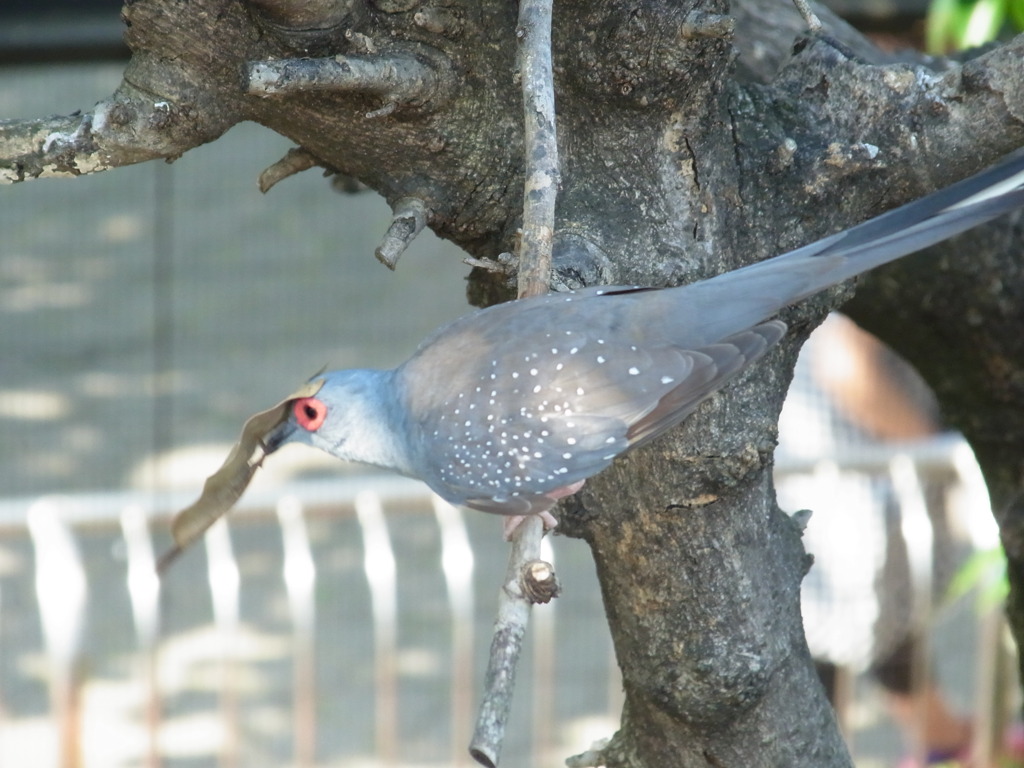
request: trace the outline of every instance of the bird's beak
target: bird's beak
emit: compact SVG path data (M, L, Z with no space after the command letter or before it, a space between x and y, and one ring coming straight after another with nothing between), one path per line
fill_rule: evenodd
M273 453L283 445L290 441L296 430L297 426L291 418L287 418L275 426L264 435L262 439L262 443L265 456Z
M291 411L296 401L316 395L325 383L323 378L314 378L271 409L253 417L246 425L253 424L265 456L271 454L287 443L291 441L298 428Z

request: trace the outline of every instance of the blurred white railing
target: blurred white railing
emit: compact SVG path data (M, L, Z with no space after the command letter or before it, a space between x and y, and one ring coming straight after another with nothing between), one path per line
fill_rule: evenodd
M466 749L475 713L474 670L481 668L494 601L500 580L477 574L474 549L502 569L505 549L496 520L477 515L478 540L472 548L463 512L431 495L421 484L399 478L369 478L294 483L277 491L248 493L234 513L211 528L204 540L206 577L199 578L200 553L190 553L172 567L162 586L154 573L155 538L166 543L166 524L171 514L191 501L191 495L167 494L151 498L134 492L0 501L0 545L17 540L27 527L34 555L34 598L40 618L50 705L47 746L40 749L33 736L41 727L39 719L25 717L18 702L0 694L0 765L58 766L173 765L176 755L193 754L204 764L223 765L470 765ZM364 661L374 669L353 707L370 709L374 733L369 750L336 750L349 723L323 716L335 695L318 662L331 653L318 622L324 553L314 553L310 521L348 521L360 533L361 583L347 585L354 592L365 591L371 622L358 628L373 645ZM274 694L277 708L291 712L288 727L280 729L291 742L289 753L254 755L248 746L246 664L238 650L252 630L244 616L243 556L258 557L252 546L240 553L239 532L256 533L262 549L280 548L280 585L258 599L286 604L291 682ZM129 727L138 732L126 740L145 744L116 756L91 750L88 728L103 717L84 709L82 691L90 684L83 669L96 661L86 633L111 610L103 591L118 588L108 579L95 585L90 571L98 565L82 552L81 537L106 537L112 549L123 548L123 571L139 663L129 669L142 691L130 718L103 727L108 734ZM588 628L583 643L597 663L589 669L609 698L560 702L553 682L556 657L552 631L557 602L537 609L528 673L517 710L532 715L514 724L508 760L542 766L556 747L564 752L568 725L618 712L619 696L609 638ZM207 644L206 692L216 692L217 710L174 715L180 723L203 716L216 733L207 749L172 742L194 738L185 728L167 727L166 672L161 672L161 647L174 639L173 630L161 626L161 601L209 600ZM431 745L407 743L401 701L409 667L418 663L399 640L408 623L400 615L400 583L433 577L437 571L444 583L443 614L413 619L434 625L432 634L444 633L448 665L434 676L449 692L449 706L417 715L429 721ZM437 538L437 556L405 567L398 563L393 530L415 520L421 529L429 519ZM0 653L25 657L37 650L6 641L0 620ZM0 616L13 608L0 599ZM7 591L0 577L0 597Z
M274 491L253 491L205 539L205 567L197 551L182 557L162 584L154 577L154 551L165 543L168 517L194 499L192 494L111 493L0 501L0 765L65 768L131 765L316 766L470 765L466 752L486 645L505 554L495 520L484 515L468 516L427 493L421 484L399 478L376 477L295 483ZM558 765L567 754L588 748L591 738L610 735L620 708L620 687L588 557L582 545L559 544L559 572L569 595L537 610L531 633L530 655L504 755L507 765ZM928 539L919 476L944 472L974 495L981 477L964 462L962 442L945 439L903 448L898 456L874 448L828 459L846 470L892 474L913 542ZM931 573L930 547L910 553L915 572ZM821 464L793 463L777 466L778 474L813 473ZM168 626L177 609L193 617L186 627ZM333 655L351 660L326 671L323 663ZM102 703L115 687L121 697L115 706ZM349 643L368 643L368 653L347 649ZM323 617L327 611L349 611L337 621ZM433 580L444 585L440 593L423 588ZM266 682L289 667L285 682ZM192 667L179 661L192 653ZM117 614L122 602L131 616ZM121 631L104 628L120 621Z

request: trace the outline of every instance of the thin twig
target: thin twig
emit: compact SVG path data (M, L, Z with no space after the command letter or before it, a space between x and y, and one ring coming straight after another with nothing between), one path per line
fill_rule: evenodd
M500 594L497 614L484 683L485 690L469 751L475 761L488 768L495 768L498 764L506 724L511 706L517 665L530 614L531 603L520 583L520 575L524 564L536 560L543 534L543 524L538 516L530 516L518 527L513 537L512 546L503 586Z
M794 4L806 23L811 34L817 34L821 32L823 26L821 21L810 7L808 0L793 0Z
M558 183L558 165L551 56L551 0L521 0L517 36L519 44L518 61L523 91L525 158L526 172L522 232L519 249L518 292L520 298L546 293L549 287L555 206ZM517 665L533 601L552 597L558 591L553 569L549 564L540 564L540 543L544 533L542 520L536 515L526 518L512 534L512 546L504 586L500 594L498 611L485 680L485 690L470 750L471 756L480 764L489 768L497 767L512 699Z
M559 166L556 132L551 50L551 0L521 0L517 35L519 43L518 60L523 92L525 157L526 170L522 232L519 251L518 292L520 298L546 293L549 289L552 245L555 216L555 203L559 181Z

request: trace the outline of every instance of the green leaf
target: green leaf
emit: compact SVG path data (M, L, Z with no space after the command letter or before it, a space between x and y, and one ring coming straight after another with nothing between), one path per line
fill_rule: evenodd
M977 609L982 612L992 608L1006 600L1009 589L1005 554L1000 546L992 549L977 552L970 556L954 576L947 591L948 599L955 600L960 598L977 588Z
M975 47L992 41L996 39L1005 21L1007 13L1007 0L977 0L970 11L960 37L960 47L964 48Z
M1007 4L1008 8L1008 12L1011 22L1015 29L1020 30L1024 30L1024 0L1008 0Z
M970 7L960 0L932 0L926 15L925 38L925 45L927 52L936 55L948 53L955 47Z

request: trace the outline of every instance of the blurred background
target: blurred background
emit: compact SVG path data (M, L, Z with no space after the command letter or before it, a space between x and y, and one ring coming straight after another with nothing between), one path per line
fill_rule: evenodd
M172 164L150 163L95 176L0 187L0 751L0 766L463 766L506 556L498 520L441 505L415 484L339 464L300 448L282 451L259 473L242 509L179 562L161 585L151 579L153 555L169 544L167 517L193 500L206 476L218 467L248 416L271 405L324 366L393 366L405 358L428 331L466 311L462 254L425 232L391 274L371 255L390 222L390 210L374 193L341 194L315 171L288 178L263 197L255 178L291 146L260 126L243 125ZM988 752L1002 750L1014 678L999 617L998 556L996 542L976 468L964 444L941 431L916 383L896 410L924 414L899 434L884 434L862 418L842 383L822 382L809 361L787 413L779 459L780 498L787 509L813 508L807 540L824 542L804 593L809 635L860 767L923 764L934 748L926 734L937 694L966 749L990 732ZM554 604L536 609L503 758L506 765L554 766L614 731L622 699L592 564L584 543L555 536L549 543L565 592ZM0 7L0 120L86 110L117 87L123 66L118 2L24 2ZM877 667L893 657L917 683L893 683ZM853 381L891 371L889 362L867 370L848 364ZM857 360L864 341L851 340L848 362ZM979 588L995 572L995 589Z

